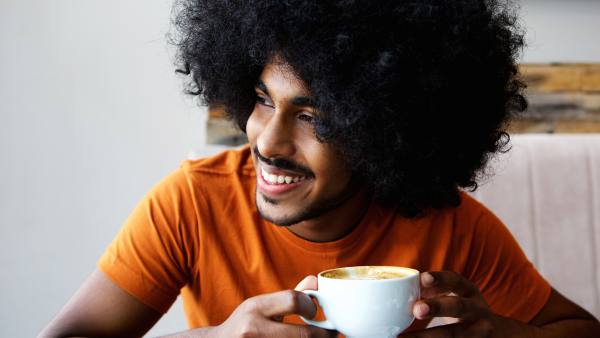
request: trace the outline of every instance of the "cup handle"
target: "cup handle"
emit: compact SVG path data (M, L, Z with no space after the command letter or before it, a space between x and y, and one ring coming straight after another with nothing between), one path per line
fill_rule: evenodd
M305 323L318 327L329 330L335 330L334 324L327 320L321 321L316 321L300 316L300 317ZM310 297L314 297L320 304L320 296L318 291L314 290L303 290L302 292L306 294Z

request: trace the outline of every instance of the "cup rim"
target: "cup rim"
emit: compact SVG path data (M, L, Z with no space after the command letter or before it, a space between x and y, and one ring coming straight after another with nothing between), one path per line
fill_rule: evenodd
M360 266L356 266L338 267L325 270L318 273L318 278L323 278L323 279L340 281L351 282L361 281L362 282L386 282L402 280L417 276L421 273L417 270L412 268L398 266L376 265L362 265ZM349 279L333 278L324 276L325 273L335 270L347 269L360 268L369 268L367 267L387 268L401 270L410 273L408 276L397 277L393 278L379 279Z

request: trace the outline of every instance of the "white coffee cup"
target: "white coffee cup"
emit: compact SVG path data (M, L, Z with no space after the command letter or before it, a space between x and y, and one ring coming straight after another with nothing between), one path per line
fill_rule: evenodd
M316 321L300 317L308 324L331 330L336 330L349 338L382 338L395 337L411 325L414 320L412 312L413 305L420 295L419 271L410 268L386 266L359 266L333 269L324 271L318 274L318 290L308 290L302 291L312 297L316 298L326 317L326 321Z

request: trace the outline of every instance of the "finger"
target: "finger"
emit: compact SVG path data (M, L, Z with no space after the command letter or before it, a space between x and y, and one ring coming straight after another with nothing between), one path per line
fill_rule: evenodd
M309 318L313 318L316 313L316 307L310 298L305 294L301 292L292 290L287 290L263 295L252 298L252 304L255 309L264 316L270 318L283 316L293 314L297 314Z
M323 338L330 338L337 337L337 332L335 331L322 329L314 326L306 325L302 325L279 323L274 323L273 325L269 325L269 329L264 336L269 337L299 337L306 338L310 337Z
M417 319L423 319L437 317L451 317L463 320L470 321L485 317L489 314L489 310L473 299L453 296L442 296L440 297L418 301L413 307L413 313Z
M429 298L437 296L441 294L454 293L463 297L469 297L480 293L479 291L473 283L455 272L447 271L439 271L435 272L425 272L420 275L422 289L421 290L421 296L424 298Z
M295 290L299 291L306 290L316 290L318 289L317 278L316 276L311 275L306 277L295 287Z

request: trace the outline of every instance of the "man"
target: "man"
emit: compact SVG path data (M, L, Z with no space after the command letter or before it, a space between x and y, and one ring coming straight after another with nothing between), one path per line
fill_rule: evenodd
M591 315L552 289L528 261L506 228L493 214L458 188L476 188L475 180L489 157L509 143L503 129L510 116L526 108L514 60L523 43L509 8L494 1L465 0L389 1L186 1L180 2L178 18L181 71L192 78L191 92L213 107L223 108L248 136L248 146L197 161L186 161L143 199L99 262L99 267L44 331L42 337L85 336L139 336L147 331L171 305L181 290L190 329L177 335L188 337L324 337L336 334L301 324L297 316L315 317L316 307L300 290L318 288L314 274L332 267L360 265L399 265L421 270L422 298L412 308L417 320L403 337L598 337L600 325ZM433 317L455 317L457 324L425 329Z

